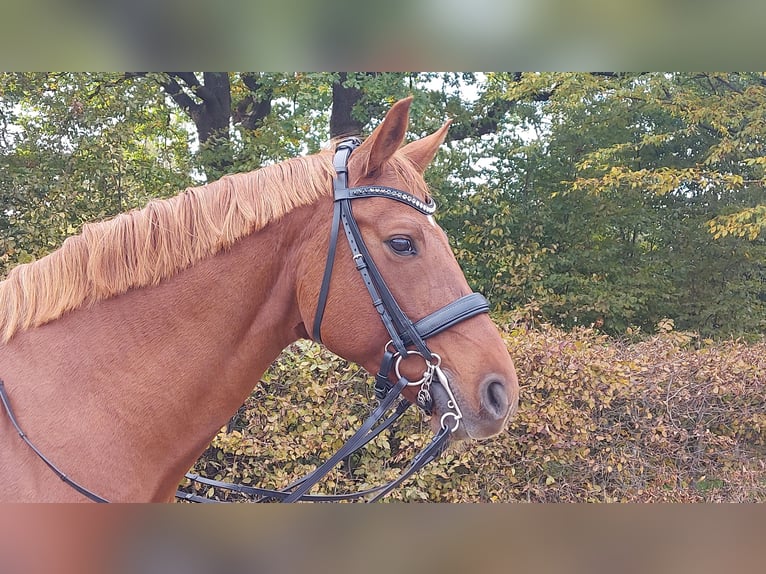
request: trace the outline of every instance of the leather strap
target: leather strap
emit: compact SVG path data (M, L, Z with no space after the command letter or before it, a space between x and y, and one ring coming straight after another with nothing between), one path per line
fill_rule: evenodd
M478 293L473 293L461 297L415 323L414 328L422 339L427 339L467 319L480 314L488 313L490 308L488 303L484 296ZM405 344L411 344L408 338L404 337Z
M353 493L330 495L319 494L315 495L304 494L295 501L320 502L329 502L350 501L376 495L367 502L376 502L385 496L422 468L440 456L446 447L451 431L447 428L443 428L421 452L417 454L407 469L396 479L388 483L365 490ZM255 502L268 502L272 500L287 502L291 492L284 490L274 490L218 481L190 473L185 476L197 483L260 498ZM175 498L192 502L206 503L220 502L178 490Z
M441 455L447 446L451 431L448 427L443 427L433 438L431 442L414 458L410 466L401 476L388 484L373 498L368 502L376 502L385 496L392 490L396 488L412 475Z
M302 480L298 485L282 502L294 502L298 500L306 493L342 460L368 442L364 440L374 425L382 416L404 388L409 381L402 377L369 417L357 431L335 454Z
M261 488L209 479L193 473L187 473L186 478L199 483L260 498L259 502L274 500L285 502L308 501L337 501L361 498L386 488L388 484L380 486L364 491L340 495L308 495L307 492L341 461L364 447L401 417L412 404L401 398L393 414L375 426L409 381L402 378L357 431L330 459L310 473L279 490ZM179 491L176 497L194 502L195 495Z
M426 202L406 192L385 186L363 186L348 188L348 160L352 152L360 143L358 139L354 138L339 143L333 161L336 175L333 181L334 195L333 217L325 269L318 299L312 332L312 338L321 343L321 326L328 296L337 248L339 228L342 224L354 261L381 321L389 334L392 346L401 355L406 354L407 347L414 346L428 361L433 357L424 340L464 320L489 311L489 306L483 296L475 293L462 297L440 309L414 324L401 309L370 255L352 212L352 199L379 197L391 199L407 205L430 217L436 210L435 203L430 199Z
M314 321L312 333L313 339L318 342L321 342L321 326L326 305L334 264L336 253L338 233L340 224L340 215L341 209L339 203L334 203L333 216L330 239L327 258L316 311Z
M321 342L321 326L329 290L336 253L338 233L340 225L340 204L335 200L333 211L333 218L331 226L330 238L324 273L317 305L312 332L312 336L315 341ZM358 138L349 138L338 144L333 159L335 174L333 182L333 187L336 199L340 191L348 189L348 159L353 150L362 143Z
M382 186L360 186L355 188L339 189L335 189L335 200L354 199L368 197L380 197L394 200L412 207L423 214L428 216L433 215L436 211L436 205L432 198L428 198L428 202L424 202L415 196L394 188Z
M97 495L70 478L64 473L41 452L32 442L22 430L17 420L11 407L9 398L7 394L3 380L0 378L0 400L13 426L20 437L27 445L60 479L79 493L91 500L100 503L107 503L107 500Z
M431 360L431 354L425 343L416 332L412 323L399 306L374 262L365 244L360 231L351 211L351 203L348 199L341 202L341 221L357 268L370 295L372 302L388 332L390 338L395 349L402 355L406 354L407 349L402 340L402 336L408 336L412 342L427 359Z

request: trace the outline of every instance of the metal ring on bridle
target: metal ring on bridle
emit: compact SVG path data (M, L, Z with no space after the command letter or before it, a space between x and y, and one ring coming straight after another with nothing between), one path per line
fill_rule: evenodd
M426 368L420 380L408 382L407 386L419 386L428 381L429 381L432 376L433 370L441 365L441 358L437 353L432 353L433 361L429 362L419 351L407 351L407 355L399 355L396 359L394 367L395 373L398 380L402 378L399 367L402 361L412 355L417 355L424 359L426 366Z
M454 426L451 430L452 433L456 432L460 424L462 417L455 413L456 412L448 411L441 416L440 422L441 428L445 429L449 426L445 423L445 419L450 416L454 418L455 422Z

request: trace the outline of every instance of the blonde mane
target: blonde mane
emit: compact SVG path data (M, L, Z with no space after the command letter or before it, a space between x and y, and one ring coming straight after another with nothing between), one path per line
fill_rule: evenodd
M321 195L329 192L333 169L327 153L296 158L248 173L227 176L207 185L190 188L169 200L153 200L142 209L121 214L110 220L85 225L80 235L68 238L59 249L38 261L15 267L0 285L0 336L6 342L18 331L47 323L80 306L115 296L134 288L154 285L201 260L230 246L239 239L280 218L295 208L315 202Z
M333 173L331 154L322 153L310 156L295 158L248 173L227 176L204 186L189 188L171 199L150 201L145 208L121 214L109 220L85 225L80 235L68 238L59 249L37 261L15 267L0 284L0 339L6 343L16 332L47 323L81 306L119 295L131 289L153 285L230 246L238 240L281 218L295 208L313 203L330 192ZM391 167L411 192L421 195L428 194L422 178L407 159L398 154L389 160Z

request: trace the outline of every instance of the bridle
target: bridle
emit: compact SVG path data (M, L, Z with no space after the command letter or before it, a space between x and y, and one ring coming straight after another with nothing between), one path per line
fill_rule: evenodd
M362 142L355 137L339 142L332 162L336 174L333 180L334 205L328 252L311 335L315 341L321 342L321 326L328 298L340 231L344 231L355 266L359 273L390 339L384 348L374 387L379 404L355 434L330 458L311 473L280 490L269 490L205 479L195 474L187 474L187 478L203 484L257 496L262 499L292 502L301 500L330 501L348 500L373 495L370 502L379 500L421 468L438 457L446 446L450 435L459 428L463 415L441 366L441 357L430 350L425 340L467 319L489 311L489 306L482 294L474 293L461 297L416 322L412 321L402 310L377 267L367 247L352 211L352 201L374 197L385 198L405 204L426 216L432 216L437 209L433 199L423 201L408 192L389 187L371 185L348 188L348 158ZM395 422L412 404L404 398L400 399L393 414L383 420L385 414L407 386L419 386L416 404L429 415L434 405L430 388L433 383L441 384L448 397L447 408L440 418L440 430L398 478L386 484L365 491L344 495L308 495L309 490L341 461L367 444ZM399 370L402 360L413 355L421 355L426 365L422 378L410 382ZM210 500L179 492L178 498L202 502ZM394 371L397 383L391 383L388 376Z
M428 348L425 339L443 331L464 320L489 310L489 306L483 295L472 293L462 297L415 323L403 312L379 271L365 243L352 211L352 201L363 198L380 197L394 200L407 205L426 216L432 216L437 208L431 197L425 202L411 194L394 188L378 186L348 187L348 160L353 150L362 143L356 138L350 138L338 143L333 162L336 175L333 182L334 196L333 218L327 258L312 331L314 340L321 341L321 325L329 291L338 240L339 229L342 225L350 248L353 260L390 339L385 348L375 387L378 398L385 396L391 388L388 376L393 365L397 380L402 380L398 366L404 358L414 354L421 356L427 365L423 377L415 382L407 382L405 386L419 386L417 405L429 415L433 404L429 389L435 375L449 396L450 410L443 414L440 426L445 427L445 419L453 417L453 433L458 427L463 416L440 366L442 359ZM409 350L412 345L416 350Z
M186 478L195 482L256 497L258 502L277 500L282 502L311 501L340 501L371 496L370 503L379 500L443 452L451 434L459 428L463 415L441 366L441 357L430 350L425 340L467 319L489 311L489 305L482 295L474 293L461 297L416 322L409 319L398 304L374 262L364 241L352 211L352 200L375 197L391 199L407 205L426 216L431 216L437 210L433 200L422 201L410 193L393 188L380 186L348 187L348 158L361 143L358 138L349 138L338 143L333 162L336 173L333 181L334 199L333 215L327 259L314 320L312 334L315 341L321 342L321 327L328 296L341 225L347 239L355 265L390 338L384 349L380 367L375 377L375 395L380 403L358 430L335 454L309 474L280 490L267 489L209 479L194 473L187 473ZM340 462L367 444L395 422L412 404L404 398L400 398L392 414L384 418L406 386L418 386L416 405L430 415L434 405L430 388L433 383L441 385L447 395L446 409L440 420L440 429L425 448L417 455L402 475L387 484L356 493L336 495L309 495L308 491ZM19 435L40 459L64 482L94 502L108 502L69 478L36 448L18 424L3 384L0 379L0 401ZM413 355L421 356L425 363L424 375L418 381L410 381L400 373L401 361ZM194 494L178 491L175 498L192 502L216 502ZM389 379L392 370L397 378L394 384Z
M489 306L482 294L474 293L461 297L416 322L412 321L402 310L377 267L367 247L352 211L352 201L375 197L389 199L405 204L426 216L433 216L437 207L431 198L424 202L406 191L375 185L348 188L348 158L362 142L355 137L339 142L333 160L335 175L333 182L334 204L328 252L311 335L315 341L321 342L321 326L328 298L340 231L344 231L354 262L378 314L390 337L384 348L374 387L379 404L355 434L329 459L310 474L277 491L238 485L205 479L195 474L186 474L188 478L203 484L285 502L304 500L323 501L348 500L374 494L370 502L377 501L421 468L439 456L446 446L451 433L457 430L463 417L461 410L441 366L441 357L430 350L425 340L467 319L489 311ZM390 483L364 491L345 495L308 495L309 490L341 461L367 444L399 418L412 403L401 397L393 415L381 420L407 385L419 387L416 404L429 415L434 405L430 388L433 383L441 384L448 397L447 408L440 418L440 429L430 442L414 459L402 475ZM421 355L426 365L422 378L410 382L399 370L402 360L413 355ZM179 493L179 498L208 500ZM390 383L389 376L393 370L397 383Z

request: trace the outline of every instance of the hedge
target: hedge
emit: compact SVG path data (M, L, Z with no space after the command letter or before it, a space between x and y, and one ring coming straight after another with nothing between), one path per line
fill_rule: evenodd
M548 326L511 321L502 332L518 372L521 389L520 412L502 435L485 441L457 444L389 496L387 500L450 502L658 502L766 501L766 341L750 343L735 340L716 342L673 330L666 322L657 335L639 342L617 341L588 328L567 332ZM222 429L193 470L214 478L268 487L281 487L310 470L333 453L376 405L369 376L361 370L311 342L301 341L284 350L227 428ZM362 453L344 462L315 490L330 493L354 491L392 480L432 436L428 426L412 408L395 430L383 434ZM200 494L230 501L237 496L195 486Z

